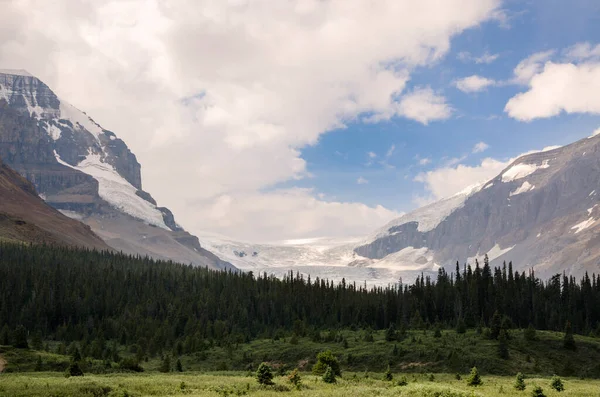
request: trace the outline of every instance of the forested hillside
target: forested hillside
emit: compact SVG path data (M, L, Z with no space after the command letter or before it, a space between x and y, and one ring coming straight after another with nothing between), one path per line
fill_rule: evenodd
M538 329L562 330L569 321L575 332L587 334L598 326L600 315L600 276L587 276L579 281L572 278L557 276L546 282L537 279L532 272L525 274L511 271L511 265L493 270L487 265L463 268L459 274L448 274L440 268L437 281L419 278L414 285L371 289L343 282L338 285L322 280L293 275L281 280L268 276L249 273L217 271L113 253L66 249L58 247L0 244L0 327L6 335L22 325L29 335L37 334L43 338L64 341L103 339L118 339L123 344L139 343L153 353L161 346L172 346L180 340L192 351L205 341L220 344L295 333L302 336L316 330L351 328L386 329L390 327L419 329L434 326L442 328L490 326L502 315L504 328L533 326Z

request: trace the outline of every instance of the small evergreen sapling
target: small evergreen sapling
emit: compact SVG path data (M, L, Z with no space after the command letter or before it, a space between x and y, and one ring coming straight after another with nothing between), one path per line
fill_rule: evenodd
M560 377L559 377L555 375L555 376L552 377L551 382L551 388L557 391L557 392L561 392L564 391L564 385Z
M182 364L180 360L181 359L177 359L176 366L176 371L179 372L183 372L183 369Z
M532 324L529 324L528 328L524 330L524 336L525 340L529 341L533 341L537 339L536 330Z
M300 390L301 386L301 377L299 373L298 369L294 369L290 374L288 377L288 379L294 386L297 390Z
M563 343L565 348L571 350L576 350L576 347L574 338L572 328L570 321L567 321L565 329L565 333Z
M268 386L269 385L273 385L273 375L271 367L266 363L264 362L259 365L259 366L256 373L256 377L259 384L262 385Z
M531 396L534 397L546 397L546 396L543 391L543 390L540 386L536 386L532 391Z
M387 381L392 381L393 379L393 375L391 371L389 364L386 371L384 374L384 380Z
M517 390L521 391L525 390L526 386L524 379L525 379L524 375L520 372L516 375L516 378L514 388Z
M483 383L476 367L472 367L469 377L467 379L467 385L470 386L479 386Z
M335 374L333 370L330 366L327 366L327 368L322 378L323 382L331 384L336 383L336 379Z

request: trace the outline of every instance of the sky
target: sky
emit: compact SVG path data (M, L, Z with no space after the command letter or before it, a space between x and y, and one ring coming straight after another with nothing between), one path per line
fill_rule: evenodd
M25 69L42 80L59 95L124 140L142 163L143 186L162 205L172 209L178 222L194 233L210 232L245 241L266 242L314 237L364 236L402 213L454 194L470 185L492 178L520 154L550 146L564 145L587 136L600 127L600 2L593 0L377 0L255 0L125 0L111 1L67 0L0 0L0 68Z

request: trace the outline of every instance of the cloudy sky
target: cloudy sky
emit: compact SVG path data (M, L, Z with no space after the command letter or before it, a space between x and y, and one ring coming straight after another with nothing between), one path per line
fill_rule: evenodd
M364 235L401 213L497 175L511 158L530 150L573 142L600 127L600 3L596 0L255 0L55 0L0 0L0 68L26 69L47 83L61 96L125 140L142 164L144 189L174 211L179 222L193 232L209 231L248 241L270 241L306 237Z

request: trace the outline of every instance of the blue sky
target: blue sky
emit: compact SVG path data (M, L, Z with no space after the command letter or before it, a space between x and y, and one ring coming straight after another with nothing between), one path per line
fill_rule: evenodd
M509 117L504 110L507 101L527 88L519 85L509 84L474 93L464 93L453 85L457 79L477 75L500 81L510 80L517 64L532 54L549 50L561 51L580 42L600 43L600 2L581 0L570 2L551 0L547 1L513 1L506 3L507 22L490 21L466 31L452 39L450 52L440 61L430 66L418 68L413 72L408 88L429 85L436 91L444 95L453 109L453 116L446 120L434 121L426 125L400 117L374 124L351 122L347 127L323 134L317 144L302 149L302 158L306 160L312 177L298 181L289 181L276 187L299 186L313 188L328 200L357 201L372 205L381 204L391 209L406 211L416 207L415 197L427 194L424 184L413 180L419 173L444 167L450 158L465 158L459 163L475 166L488 156L503 161L527 151L554 145L564 145L590 135L600 124L600 116L587 114L567 114L525 122ZM479 142L484 142L490 147L482 152L472 154L472 149ZM494 61L477 63L473 58L487 55L498 56ZM419 165L419 159L429 159L430 163ZM369 183L356 183L361 177ZM391 147L395 148L390 156L386 155ZM378 157L370 158L369 152L375 153Z

